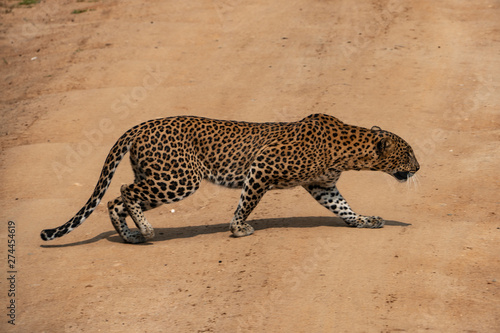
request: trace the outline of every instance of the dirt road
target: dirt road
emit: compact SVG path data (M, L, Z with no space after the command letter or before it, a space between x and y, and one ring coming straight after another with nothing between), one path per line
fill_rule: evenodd
M500 2L492 0L462 1L147 1L44 1L31 6L14 6L18 1L1 2L0 27L1 154L0 241L3 272L0 281L1 332L496 332L500 332L500 205L498 168L500 164ZM82 226L61 239L46 243L39 239L39 230L63 224L79 210L92 191L109 148L125 130L147 119L183 114L251 121L294 121L316 112L332 114L345 122L366 127L377 125L402 136L414 147L421 166L417 183L401 185L386 174L370 172L347 172L339 182L339 189L358 213L385 217L389 223L381 230L358 230L349 228L323 208L301 188L268 193L250 217L256 234L240 239L231 238L227 227L239 199L239 192L207 184L187 200L146 213L158 233L154 240L144 245L124 244L111 226L104 203L118 195L120 185L133 181L128 161L122 163L103 202ZM15 255L15 266L8 267L8 254ZM15 236L6 227L11 219L15 224ZM8 247L8 240L15 238L15 247Z

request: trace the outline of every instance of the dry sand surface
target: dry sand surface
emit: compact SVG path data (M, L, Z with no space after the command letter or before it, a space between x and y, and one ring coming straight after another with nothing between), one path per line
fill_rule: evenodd
M500 176L500 3L494 0L348 1L299 0L295 1L103 1L53 0L29 6L16 6L17 0L1 0L0 29L1 155L0 242L3 272L0 281L0 332L489 332L500 332ZM227 227L238 201L240 192L205 183L199 191L188 199L146 213L156 230L157 237L143 246L123 243L110 224L105 203L118 195L121 184L133 181L128 159L122 163L103 202L82 226L63 238L45 243L38 237L41 229L62 225L80 209L92 191L109 148L126 129L151 118L188 114L215 118L254 121L295 121L315 112L332 114L345 122L366 127L377 125L400 135L414 147L421 166L417 184L400 184L383 172L346 172L338 187L358 213L385 217L388 222L382 230L351 229L314 201L302 188L269 192L249 218L257 232L246 238L231 238ZM8 220L15 221L15 268L8 267ZM15 301L15 326L8 324L11 300Z

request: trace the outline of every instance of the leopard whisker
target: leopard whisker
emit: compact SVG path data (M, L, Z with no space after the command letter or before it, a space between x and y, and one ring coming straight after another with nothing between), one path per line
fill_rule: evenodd
M415 174L411 177L409 177L409 180L407 185L408 189L412 189L415 190L419 188L420 184L420 180L417 174Z

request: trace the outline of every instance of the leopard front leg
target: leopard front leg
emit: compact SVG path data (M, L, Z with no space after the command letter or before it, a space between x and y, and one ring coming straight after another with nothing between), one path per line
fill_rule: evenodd
M254 233L254 228L249 224L245 222L247 218L256 206L267 190L267 188L264 183L253 177L255 173L252 169L250 172L250 178L247 179L244 184L238 205L233 218L230 224L230 229L234 237L241 237L250 235Z
M245 222L246 219L251 212L256 206L257 202L251 200L243 191L238 206L232 219L230 223L230 230L235 237L241 237L248 236L254 233L254 228L249 224Z
M344 220L344 221L348 226L362 228L382 228L385 222L381 217L375 216L365 216L356 214L350 207L346 200L343 197L338 190L335 185L331 186L309 185L303 187L319 202L319 203Z

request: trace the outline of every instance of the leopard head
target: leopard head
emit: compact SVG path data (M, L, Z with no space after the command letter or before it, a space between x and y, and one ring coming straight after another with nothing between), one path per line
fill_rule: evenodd
M404 182L414 175L420 168L419 164L411 147L408 143L398 136L390 132L382 130L379 126L375 126L371 128L371 132L375 135L373 137L375 148L375 155L372 161L373 163L370 169L373 170L383 171L391 175L399 181Z

